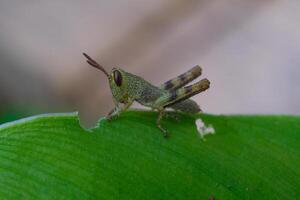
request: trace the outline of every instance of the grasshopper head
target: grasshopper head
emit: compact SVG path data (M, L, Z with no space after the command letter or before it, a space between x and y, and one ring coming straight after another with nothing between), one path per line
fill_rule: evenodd
M113 68L111 72L109 73L99 64L85 53L82 54L87 58L87 62L92 66L100 70L107 76L110 86L112 93L112 94L117 102L124 103L126 103L128 99L127 87L126 75L124 71L118 68Z
M117 101L117 102L126 103L128 98L127 88L127 84L126 75L124 71L119 68L113 68L111 72L108 77L110 86L112 93L112 94Z

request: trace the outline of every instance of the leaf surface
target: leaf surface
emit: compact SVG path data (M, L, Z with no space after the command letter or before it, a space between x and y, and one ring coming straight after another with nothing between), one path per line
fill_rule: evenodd
M137 111L130 111L125 113L119 118L111 122L101 119L98 125L94 128L87 130L80 127L77 113L65 114L54 114L42 115L0 125L0 199L209 199L212 195L217 199L297 199L300 195L300 117L286 116L217 116L204 114L192 116L180 115L180 122L171 119L164 119L162 123L171 133L171 138L165 139L155 125L157 113ZM200 117L207 124L212 124L216 131L215 135L206 135L206 141L202 140L196 128L195 119Z

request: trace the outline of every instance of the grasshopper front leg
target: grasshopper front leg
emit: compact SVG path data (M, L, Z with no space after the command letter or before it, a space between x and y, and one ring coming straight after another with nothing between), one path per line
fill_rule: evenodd
M131 100L129 101L123 106L119 103L116 103L116 104L115 108L110 111L106 118L109 120L111 120L119 116L120 116L120 114L124 111L125 111L132 105L133 101Z
M106 117L108 120L111 120L116 117L120 115L122 110L120 105L118 103L108 114Z

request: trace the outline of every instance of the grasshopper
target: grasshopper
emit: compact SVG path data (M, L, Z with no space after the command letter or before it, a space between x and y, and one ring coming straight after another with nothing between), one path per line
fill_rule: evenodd
M162 131L164 137L168 137L169 134L167 130L161 126L161 120L164 115L167 107L179 111L189 113L199 113L201 110L197 103L189 98L209 88L210 83L208 79L203 79L191 85L184 87L187 84L201 75L202 71L201 67L197 65L188 71L166 82L158 87L153 85L142 78L133 74L127 72L119 68L113 68L109 74L100 64L99 64L89 56L84 53L83 54L87 59L87 63L103 72L108 79L111 91L114 98L115 108L105 117L110 120L118 116L130 107L134 101L136 101L144 106L152 108L152 110L157 110L159 114L156 123L157 127Z

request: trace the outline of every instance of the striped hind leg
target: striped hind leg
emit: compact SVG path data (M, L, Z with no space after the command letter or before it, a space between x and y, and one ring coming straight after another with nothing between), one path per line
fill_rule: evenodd
M211 83L207 80L209 79L203 79L198 82L192 85L189 85L189 86L177 89L178 90L171 91L160 97L155 101L154 106L154 107L159 108L165 108L175 104L191 97L195 95L208 89L210 84Z
M166 82L160 86L159 87L160 89L172 91L184 86L201 75L202 71L201 67L197 65L198 66L194 66L193 68L186 72Z

